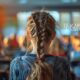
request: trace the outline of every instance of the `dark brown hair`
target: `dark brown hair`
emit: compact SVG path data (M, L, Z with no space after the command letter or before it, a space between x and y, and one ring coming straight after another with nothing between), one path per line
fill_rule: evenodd
M30 27L31 27L31 34L33 38L37 37L37 60L32 67L32 73L29 75L28 80L53 80L53 73L52 66L54 65L48 64L49 63L45 62L44 55L46 54L44 50L44 46L46 42L47 43L51 38L53 32L55 32L55 20L54 19L49 13L45 12L37 11L38 12L34 12L31 17L28 18L27 26Z

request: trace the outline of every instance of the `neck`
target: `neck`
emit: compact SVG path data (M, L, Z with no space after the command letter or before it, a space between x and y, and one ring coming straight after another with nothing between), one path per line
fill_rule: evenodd
M31 41L33 48L32 52L30 53L35 54L37 53L37 47L38 46L34 45L35 44Z
M35 43L34 45L32 41L33 50L32 51L31 53L33 54L37 54L37 43L35 46ZM47 54L49 53L49 45L47 43L44 47L44 53Z
M37 50L33 48L32 52L30 53L32 54L36 54L37 52Z
M37 49L36 46L35 46L33 41L31 39L31 42L33 49L31 53L32 54L36 54L37 53Z
M32 51L31 54L36 54L37 53L37 49L36 46L34 46ZM49 52L47 45L44 49L44 51L47 55Z

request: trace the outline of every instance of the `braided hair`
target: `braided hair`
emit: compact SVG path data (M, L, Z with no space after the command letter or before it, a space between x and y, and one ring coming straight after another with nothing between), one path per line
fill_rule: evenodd
M42 12L39 11L35 12L34 12L31 17L29 17L27 25L28 23L28 25L26 26L31 27L31 34L33 38L37 37L37 60L32 67L32 73L29 75L28 80L53 80L53 76L52 65L47 63L46 61L45 63L44 56L45 55L46 55L44 48L45 44L49 41L52 35L52 31L53 33L55 29L55 21L52 17L51 15L50 17L50 14L46 12Z

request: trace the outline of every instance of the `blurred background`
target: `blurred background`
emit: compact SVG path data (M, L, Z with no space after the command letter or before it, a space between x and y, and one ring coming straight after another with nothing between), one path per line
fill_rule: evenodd
M55 19L60 25L60 27L65 27L63 26L73 24L77 25L75 24L80 24L80 0L0 0L0 77L1 75L0 80L10 80L8 79L9 71L9 66L11 61L15 56L24 55L26 50L25 49L26 43L23 44L23 43L25 39L26 33L25 33L27 18L31 13L32 11L37 10L45 9L48 10L48 11ZM20 54L15 54L18 53ZM4 78L1 78L2 77Z

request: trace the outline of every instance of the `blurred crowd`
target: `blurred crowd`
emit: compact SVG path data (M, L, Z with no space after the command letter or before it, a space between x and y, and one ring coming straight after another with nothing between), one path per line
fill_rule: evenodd
M20 50L25 51L26 44L24 47L24 43L25 39L24 37L20 37L20 38L15 35L15 34L8 38L6 38L2 35L4 34L0 34L0 57L3 57L1 56L6 57L7 55L10 56L8 55L12 56L16 55L14 54L16 50L17 51Z

